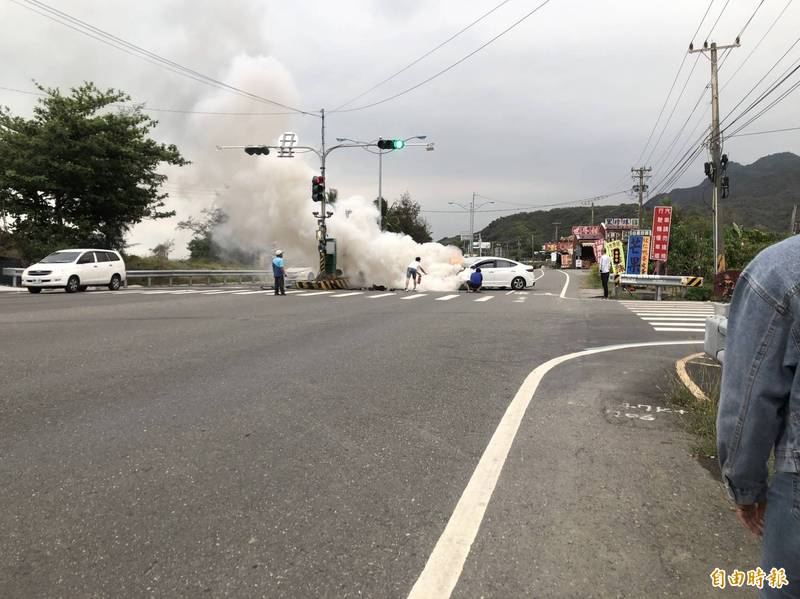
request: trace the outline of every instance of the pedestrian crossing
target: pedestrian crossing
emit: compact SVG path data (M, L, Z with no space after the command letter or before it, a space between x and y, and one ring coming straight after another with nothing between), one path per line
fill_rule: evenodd
M713 306L706 302L674 301L668 302L640 301L630 300L619 302L625 307L647 323L657 332L704 333L705 329L705 320L714 314Z
M507 291L494 294L487 293L480 295L463 292L453 293L388 291L384 292L372 292L364 290L288 290L286 295L293 295L299 298L305 298L321 296L334 300L345 300L351 298L362 298L372 300L388 300L392 298L403 301L434 301L438 302L467 301L482 303L488 302L498 297L510 296L509 300L518 303L523 303L529 295L529 291ZM156 296L195 296L199 297L227 295L232 297L249 296L257 296L274 297L274 291L270 289L259 289L235 287L224 289L129 289L119 292L99 291L92 294L102 293L117 296L133 295Z

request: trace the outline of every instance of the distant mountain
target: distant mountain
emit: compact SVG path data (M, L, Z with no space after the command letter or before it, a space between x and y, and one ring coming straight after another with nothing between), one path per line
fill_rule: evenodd
M721 216L724 223L736 222L747 227L755 227L775 231L789 231L793 206L800 203L800 156L787 152L765 156L749 165L743 165L732 161L728 163L727 172L730 183L730 197L720 201ZM690 213L711 213L712 183L705 178L700 184L692 188L676 189L653 197L646 205L648 209L661 204L666 199Z
M743 226L775 231L789 231L793 206L800 203L800 156L787 152L765 156L749 165L743 165L732 161L728 163L727 172L730 182L730 196L720 202L723 223L735 222ZM591 225L591 210L588 206L517 213L496 219L481 231L483 240L508 243L512 248L518 244L529 252L532 234L536 246L554 239L556 221L560 237L570 234L572 225ZM653 197L646 205L645 227L655 205L660 205L667 199L687 212L711 215L711 183L705 179L693 188L677 189ZM594 222L599 223L606 218L628 218L637 216L638 204L622 204L613 206L597 206L594 210ZM459 237L450 237L439 241L460 245Z

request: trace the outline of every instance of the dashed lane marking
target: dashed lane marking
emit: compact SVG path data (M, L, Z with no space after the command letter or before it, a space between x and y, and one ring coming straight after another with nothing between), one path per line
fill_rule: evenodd
M365 292L357 291L359 292L340 293L332 295L331 294L331 298L341 298L355 296L361 295Z
M307 297L332 294L335 292L331 291L314 291L316 292L304 293L299 295L299 297Z
M414 294L405 296L399 299L404 300L408 300L415 299L428 296L426 295L428 294L421 293L423 294L417 293Z
M458 297L460 295L456 294L454 295L448 295L437 298L434 299L437 301L448 301Z
M486 302L490 300L494 299L495 296L488 296L480 298L473 300L476 302Z
M388 297L393 296L396 294L394 293L384 293L380 294L368 296L367 295L367 299L374 299Z

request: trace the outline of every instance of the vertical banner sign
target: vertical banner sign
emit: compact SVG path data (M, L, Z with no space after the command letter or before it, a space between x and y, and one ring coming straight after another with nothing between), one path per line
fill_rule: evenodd
M626 271L627 274L640 274L641 268L641 263L643 255L643 236L639 235L630 235L628 241Z
M651 241L651 236L647 235L642 236L641 258L639 274L643 274L644 275L648 274L649 260Z
M667 261L670 235L672 210L672 206L659 206L654 209L653 224L653 235L651 252L652 252L651 258L656 261Z
M604 239L600 239L595 241L593 245L593 249L595 260L598 264L601 256L601 253L600 253L604 246Z
M617 240L605 243L605 248L607 253L611 259L612 265L612 272L616 275L620 275L625 273L625 259L623 245L622 241Z

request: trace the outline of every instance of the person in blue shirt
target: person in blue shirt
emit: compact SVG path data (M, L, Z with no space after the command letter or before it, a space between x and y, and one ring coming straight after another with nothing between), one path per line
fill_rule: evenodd
M275 281L274 288L275 295L286 295L285 288L285 270L282 250L275 250L275 257L272 262L273 273Z
M469 286L470 290L476 293L480 292L480 289L482 285L483 277L482 273L480 268L477 268L471 273L469 281Z

